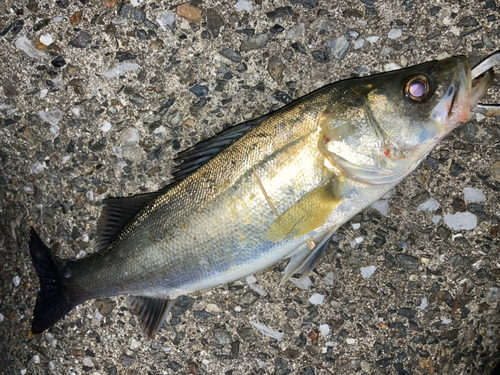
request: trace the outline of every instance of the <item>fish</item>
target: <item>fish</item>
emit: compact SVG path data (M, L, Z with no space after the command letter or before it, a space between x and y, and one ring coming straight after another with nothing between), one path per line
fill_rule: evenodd
M473 112L492 117L500 114L500 105L479 103L494 80L493 68L500 63L500 52L490 56L473 68L465 56L457 56L380 74L343 80L321 88L268 115L235 126L179 154L171 183L159 191L130 197L105 199L99 223L95 251L82 259L63 259L54 255L32 227L29 242L31 258L40 282L30 333L38 334L52 327L75 307L89 300L128 294L127 303L132 313L138 316L140 325L150 338L155 338L177 297L235 281L263 270L284 259L289 259L281 283L296 275L306 277L324 253L335 231L359 212L377 201L415 169L432 149L461 122L467 121Z

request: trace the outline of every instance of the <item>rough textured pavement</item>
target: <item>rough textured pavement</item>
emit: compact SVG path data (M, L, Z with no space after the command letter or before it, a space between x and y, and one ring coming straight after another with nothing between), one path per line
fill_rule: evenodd
M156 190L168 182L175 154L229 126L263 115L321 86L342 79L395 69L450 55L465 54L475 63L494 52L500 44L500 13L495 0L477 1L284 0L194 1L187 5L176 1L59 0L55 1L3 0L0 4L0 287L0 372L4 374L428 374L488 374L499 359L500 264L499 251L500 130L497 120L475 116L440 144L415 172L373 208L367 209L339 230L329 250L310 277L310 285L278 285L285 261L252 278L181 298L155 341L148 340L124 305L124 298L86 302L45 334L28 338L38 281L28 255L27 234L33 225L57 255L76 258L92 252L103 197L126 196ZM489 99L500 101L496 84Z

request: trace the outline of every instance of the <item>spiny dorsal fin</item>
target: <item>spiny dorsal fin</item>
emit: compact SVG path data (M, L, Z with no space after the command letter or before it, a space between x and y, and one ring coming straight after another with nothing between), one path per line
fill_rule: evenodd
M177 182L182 180L212 159L220 152L246 133L251 128L259 124L270 116L266 115L254 120L249 121L229 128L217 134L211 138L201 142L186 150L184 150L173 160L180 163L172 171L173 177L173 181Z
M170 299L166 299L138 296L129 296L126 302L132 314L139 316L139 323L141 327L151 339L154 339L169 312L174 302Z
M162 189L156 192L138 195L130 197L117 197L107 198L103 200L103 207L100 219L98 224L97 245L97 250L101 250L107 247L110 243L115 235L121 231L146 205L165 191L165 189Z

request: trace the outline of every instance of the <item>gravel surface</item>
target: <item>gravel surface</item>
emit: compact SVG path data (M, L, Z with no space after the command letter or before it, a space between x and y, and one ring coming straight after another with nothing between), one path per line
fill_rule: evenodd
M34 226L58 256L79 258L93 251L103 197L126 196L157 190L168 182L175 154L229 126L264 115L330 82L404 67L445 56L464 54L474 63L494 52L500 43L500 13L495 0L458 1L302 0L167 1L65 0L49 1L5 0L0 3L0 288L0 372L4 374L413 374L488 374L500 358L499 300L500 130L497 120L475 116L445 139L412 175L371 208L359 214L338 231L328 251L309 279L278 286L286 261L250 278L178 299L169 318L155 340L149 341L124 305L124 297L84 303L46 333L28 338L38 281L27 252L28 227ZM500 101L497 82L488 100Z

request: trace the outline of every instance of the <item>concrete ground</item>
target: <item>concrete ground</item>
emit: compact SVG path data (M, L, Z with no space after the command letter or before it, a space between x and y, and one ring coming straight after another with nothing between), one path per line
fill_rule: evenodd
M72 258L92 253L103 198L155 191L168 182L176 153L226 128L273 111L313 90L342 79L400 68L450 55L466 55L474 64L494 52L500 43L500 13L495 0L477 1L282 0L196 1L186 4L176 1L57 0L53 1L3 0L0 4L0 269L0 372L4 374L443 374L489 374L499 359L499 308L500 130L497 120L474 116L443 141L411 176L398 185L390 195L343 226L309 279L310 283L278 285L285 261L251 278L181 298L155 340L148 340L120 298L85 303L44 334L28 337L38 284L27 249L28 228L33 225L57 255ZM459 230L449 219L465 218L467 229ZM488 99L500 101L496 82Z

